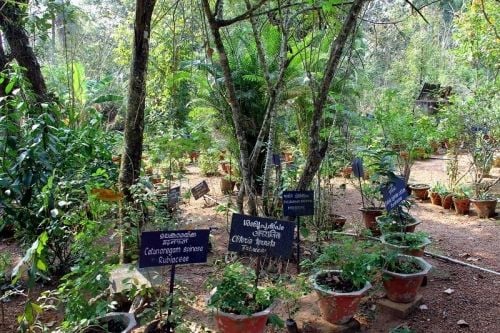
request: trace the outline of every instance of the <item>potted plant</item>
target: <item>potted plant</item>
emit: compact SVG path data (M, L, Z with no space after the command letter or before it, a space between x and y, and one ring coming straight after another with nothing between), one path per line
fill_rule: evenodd
M430 186L426 184L411 184L413 185L409 185L409 187L412 191L412 194L418 199L423 201L428 199L428 191L430 188Z
M363 207L359 209L362 213L362 217L365 227L371 231L374 236L380 235L380 230L377 224L376 219L377 217L382 215L385 210L382 206L383 205L382 196L377 185L374 183L366 183L361 185L361 190L363 202Z
M410 303L415 300L416 296L425 276L428 274L432 266L421 258L417 257L399 254L395 252L390 252L385 257L385 262L383 270L383 283L387 296L391 301L399 303Z
M225 176L221 178L220 183L221 191L222 193L227 195L232 194L236 183L233 176L232 178L231 175L225 175Z
M441 206L442 204L441 193L444 193L446 190L445 186L439 182L437 182L431 186L429 194L431 200L431 204Z
M470 207L470 202L471 191L470 187L461 184L453 194L453 203L457 214L465 215L468 214Z
M401 253L409 255L414 256L422 257L424 253L425 247L431 243L428 237L428 234L424 232L407 233L397 232L391 232L381 236L381 241L385 246L391 250L397 251Z
M280 293L279 288L274 286L262 287L257 287L255 271L238 262L235 262L225 267L222 276L215 286L212 290L208 302L208 306L214 309L216 322L219 332L224 333L260 333L264 332L266 324L271 313L272 308Z
M382 233L382 234L390 232L401 232L410 233L415 231L416 226L422 222L419 219L413 216L409 212L411 206L411 202L404 200L399 206L395 208L391 211L377 217L376 219L378 226Z
M323 268L311 276L311 283L319 298L318 302L323 319L333 324L344 324L350 321L356 312L361 299L364 295L371 287L370 282L377 272L380 261L379 251L368 251L367 247L359 246L359 243L354 244L353 240L349 239L342 242L337 242L327 247L321 255L313 262L308 262L303 266L319 267Z

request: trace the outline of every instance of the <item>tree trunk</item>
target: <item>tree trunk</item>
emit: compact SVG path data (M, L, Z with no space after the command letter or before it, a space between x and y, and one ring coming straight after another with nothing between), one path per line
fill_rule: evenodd
M22 19L25 14L24 10L19 6L26 4L25 0L16 2L4 0L0 0L0 25L11 50L11 54L17 61L20 66L26 68L26 78L31 84L38 101L43 102L48 100L46 84L41 72L40 66L31 46L29 44L29 38L22 24Z
M137 181L140 174L141 161L143 145L144 117L146 91L146 81L147 67L149 52L149 41L151 25L151 20L156 0L136 0L136 7L134 33L134 41L129 83L127 113L125 122L124 143L124 150L121 161L119 180L120 188L124 195L127 202L132 202L130 187ZM126 260L127 250L126 245L122 242L120 253L122 261ZM124 230L121 234L126 234L128 230Z
M234 82L232 78L230 65L220 33L220 26L214 14L211 10L208 0L202 0L202 4L207 18L214 41L216 49L219 55L221 67L223 71L225 84L228 95L228 103L230 103L233 122L240 150L240 164L243 182L248 199L248 213L251 215L257 215L257 209L255 197L252 186L253 184L252 173L250 169L248 146L243 126L243 122L241 110L236 93Z
M318 170L328 148L328 140L320 141L320 136L321 122L325 103L333 77L334 77L339 66L343 51L349 37L353 32L359 15L366 0L354 0L341 29L337 37L331 45L328 60L323 79L320 86L320 90L314 100L314 110L309 134L310 138L308 153L305 166L298 183L297 190L304 190L309 188L314 176Z

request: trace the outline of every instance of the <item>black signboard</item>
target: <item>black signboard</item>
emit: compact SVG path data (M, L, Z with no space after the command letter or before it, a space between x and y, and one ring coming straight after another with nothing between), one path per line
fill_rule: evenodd
M280 166L281 164L280 155L278 154L273 154L272 156L273 164L276 166Z
M352 165L352 169L354 176L358 178L362 178L364 175L363 162L361 158L357 157L356 157L353 162Z
M255 255L267 255L275 257L280 257L287 258L291 255L295 224L291 222L259 217L238 214L234 213L232 217L229 244L228 249L229 251L249 253Z
M139 268L148 267L184 264L203 263L207 261L209 230L202 229L200 230L188 230L166 231L142 232L141 237L141 244L139 264Z
M404 179L399 177L394 178L384 186L383 186L381 190L383 197L385 206L387 211L389 211L396 207L409 195L406 189L406 185Z
M181 195L181 190L180 186L176 186L178 187L171 188L168 193L167 195L168 197L168 202L170 206L174 205L180 201Z
M283 216L309 216L314 215L314 191L283 191Z
M191 192L195 200L197 200L210 191L208 185L204 179L203 181L195 186L191 189Z

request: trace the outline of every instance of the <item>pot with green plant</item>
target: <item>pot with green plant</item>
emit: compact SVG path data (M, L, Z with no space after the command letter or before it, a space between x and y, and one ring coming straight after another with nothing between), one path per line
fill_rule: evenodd
M225 176L221 178L220 183L221 192L226 195L232 194L235 186L236 182L231 176L232 175L225 175Z
M377 271L378 266L380 262L380 255L378 249L361 246L351 239L345 239L330 245L324 251L315 261L308 264L315 268L320 267L324 268L312 275L310 279L312 286L315 290L319 300L318 302L323 319L333 324L344 324L350 321L356 312L359 304L362 298L371 287L370 283Z
M397 303L410 303L414 301L422 284L424 278L428 273L432 266L420 257L411 256L400 254L396 252L390 252L385 255L385 261L383 271L383 283L388 299Z
M432 204L435 205L441 206L442 204L441 193L443 193L446 191L446 187L442 184L439 182L435 182L430 188L429 194L430 198Z
M399 232L391 232L385 234L381 236L381 242L390 250L409 255L414 256L422 257L424 253L425 247L431 243L428 237L428 234L424 232L407 233Z
M362 197L363 207L359 209L362 214L362 219L365 227L371 231L373 235L377 236L380 235L380 230L376 222L376 218L384 213L385 209L382 207L383 203L382 198L378 185L371 183L365 183L361 185L361 193Z
M409 187L411 190L413 195L418 199L423 201L428 199L428 192L430 188L430 186L426 184L411 184L413 185L409 185Z
M235 262L225 267L222 275L215 285L210 294L208 301L208 306L214 310L215 319L218 330L222 333L260 333L264 332L268 319L271 314L272 309L280 293L280 288L275 286L259 287L256 282L257 280L255 271L239 262Z
M470 202L471 191L470 187L463 185L462 185L457 188L453 194L453 203L457 214L464 215L468 214L470 209Z
M400 203L400 205L389 212L377 217L376 220L379 228L383 234L391 232L401 232L410 233L415 231L417 225L421 223L420 219L411 215L409 211L412 205L410 201L405 200Z

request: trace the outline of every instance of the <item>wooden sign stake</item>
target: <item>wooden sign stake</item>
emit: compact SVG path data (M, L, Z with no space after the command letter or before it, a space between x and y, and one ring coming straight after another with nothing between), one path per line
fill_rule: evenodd
M300 216L297 216L297 273L300 274Z
M167 318L166 333L174 333L173 329L172 324L170 320L171 315L173 306L174 283L175 279L175 269L176 265L172 265L171 268L170 276L169 293L170 302L167 315Z

